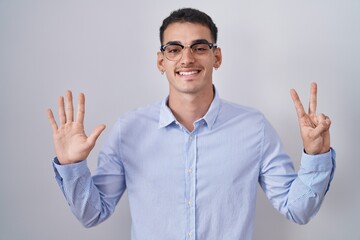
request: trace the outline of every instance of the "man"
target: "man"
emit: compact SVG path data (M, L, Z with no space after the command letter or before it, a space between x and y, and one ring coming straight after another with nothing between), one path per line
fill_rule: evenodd
M75 122L72 95L69 90L66 95L66 108L63 96L58 99L60 127L56 122L50 109L48 115L53 131L56 157L53 163L57 180L73 212L85 227L94 226L109 217L126 188L128 192L132 222L132 240L187 239L225 240L252 239L257 186L258 182L275 208L289 219L300 224L305 224L316 214L327 191L334 172L335 153L330 147L330 119L323 114L316 114L317 88L315 83L311 85L310 110L306 114L295 90L290 91L295 105L304 146L300 172L296 174L291 160L286 154L276 133L267 120L258 111L222 100L213 85L212 70L220 67L222 59L221 49L216 46L217 28L208 15L197 10L185 8L174 12L164 20L160 30L161 49L158 53L157 66L161 73L165 73L169 82L169 95L163 101L145 108L138 109L125 115L116 123L99 155L98 167L92 178L86 163L86 159L105 126L100 124L88 138L85 134L83 125L84 115L84 95L80 94Z

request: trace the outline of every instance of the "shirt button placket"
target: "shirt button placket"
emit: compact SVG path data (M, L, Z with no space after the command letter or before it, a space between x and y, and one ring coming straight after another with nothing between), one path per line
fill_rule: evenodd
M186 204L187 222L186 239L194 239L195 223L195 195L196 179L195 175L196 173L195 168L196 170L196 159L197 155L196 136L194 133L189 134L187 138L186 159L186 167L185 171L186 185Z

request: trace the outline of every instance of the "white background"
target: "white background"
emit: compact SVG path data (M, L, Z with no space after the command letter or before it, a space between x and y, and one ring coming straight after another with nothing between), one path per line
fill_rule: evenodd
M220 30L218 44L223 50L223 64L214 77L215 84L222 98L261 110L275 127L298 168L302 147L295 113L289 93L290 88L297 88L305 106L308 102L310 82L315 81L319 83L318 110L330 116L333 122L331 130L332 144L337 151L337 167L335 179L319 213L309 224L302 226L291 223L275 211L259 189L254 239L301 240L307 239L328 240L360 240L359 207L360 200L359 179L360 162L357 153L360 141L359 118L360 44L360 1L336 0L220 1L124 1L106 0L102 1L0 0L0 215L0 239L50 239L54 240L73 239L116 239L129 240L131 223L126 193L119 203L115 213L109 220L95 228L84 229L71 213L55 181L51 161L54 155L51 131L46 114L46 108L56 109L56 99L68 89L73 90L75 97L81 91L85 93L87 98L86 128L89 133L98 123L105 123L109 129L122 113L161 99L167 94L167 79L156 69L156 53L159 47L159 28L163 19L173 10L189 6L208 12ZM96 165L96 156L109 131L104 131L89 159L89 167L93 171Z

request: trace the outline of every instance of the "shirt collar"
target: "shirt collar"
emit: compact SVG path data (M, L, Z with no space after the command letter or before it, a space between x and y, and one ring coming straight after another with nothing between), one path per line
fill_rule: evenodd
M173 114L170 109L167 105L167 104L169 97L167 96L161 103L160 111L159 122L159 128L167 127L167 126L176 121L176 120Z
M214 86L214 88L215 96L209 108L207 113L200 119L198 121L202 119L206 122L207 126L211 129L215 122L220 110L221 102L217 91ZM167 104L168 100L169 97L167 96L168 97L164 98L161 104L160 110L159 123L159 128L167 127L168 126L177 121L175 117L170 109Z

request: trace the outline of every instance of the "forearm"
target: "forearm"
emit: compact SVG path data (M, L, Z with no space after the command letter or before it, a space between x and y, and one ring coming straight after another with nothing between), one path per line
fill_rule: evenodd
M56 179L73 213L82 224L86 227L94 226L100 223L109 217L113 211L114 206L107 204L103 197L101 195L91 176L91 173L86 165L86 161L78 162L80 163L65 166L59 165L55 158L53 164L56 175Z
M322 202L326 193L329 188L331 180L332 180L335 167L335 152L332 148L328 153L313 156L309 155L303 154L300 169L297 177L292 183L289 191L285 209L286 209L285 214L288 218L297 223L302 224L306 224L319 210Z

